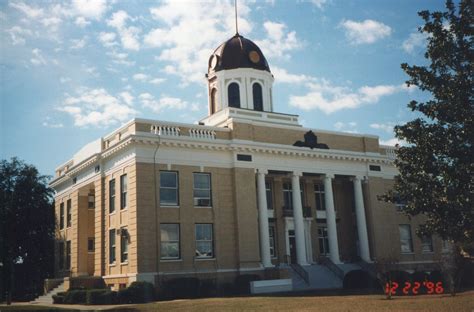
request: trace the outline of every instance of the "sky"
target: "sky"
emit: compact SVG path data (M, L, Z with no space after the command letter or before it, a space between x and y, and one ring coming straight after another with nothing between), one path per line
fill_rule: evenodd
M235 34L234 1L117 1L95 0L49 1L0 0L0 144L1 160L15 156L37 167L42 175L53 175L56 167L70 159L84 145L111 132L134 117L189 123L195 123L207 115L207 92L205 76L208 59L215 48ZM285 0L263 1L239 0L238 5L239 33L255 42L266 57L275 80L273 89L274 111L299 115L301 124L308 128L378 135L382 144L395 145L393 126L414 119L414 114L405 106L413 99L422 99L430 96L413 87L406 88L407 75L400 68L400 63L423 65L427 62L424 56L427 38L416 29L423 23L417 12L443 10L445 2L436 0L311 0Z

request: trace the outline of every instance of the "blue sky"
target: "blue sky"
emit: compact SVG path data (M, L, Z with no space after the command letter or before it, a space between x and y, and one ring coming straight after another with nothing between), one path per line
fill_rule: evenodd
M134 117L193 123L207 115L207 90L204 78L208 57L217 46L235 33L233 1L107 1L103 0L45 1L5 1L0 1L0 64L1 68L0 97L0 146L2 159L16 156L37 166L42 174L53 175L55 167L69 159L85 144L105 135ZM304 1L277 0L273 1L239 1L239 32L259 45L267 59L275 79L273 93L275 112L299 114L302 125L312 128L378 135L382 143L394 144L393 125L414 118L405 106L410 100L425 97L419 90L406 88L403 83L407 78L400 68L401 63L426 64L423 56L426 38L416 31L422 22L416 13L421 10L444 10L444 2L431 0L418 1L320 0Z

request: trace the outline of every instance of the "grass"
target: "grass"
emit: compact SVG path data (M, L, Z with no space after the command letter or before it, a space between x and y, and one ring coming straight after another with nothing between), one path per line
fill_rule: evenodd
M454 298L449 295L424 295L413 297L395 297L391 300L385 300L384 296L378 295L324 296L299 296L279 297L275 296L263 297L210 298L206 299L177 300L165 302L157 302L124 308L120 308L113 310L122 312L131 311L164 311L168 312L179 311L214 311L218 312L225 311L323 311L327 312L352 311L446 311L460 312L463 311L474 312L474 291L457 294Z
M139 312L164 311L168 312L185 311L214 311L218 312L225 311L321 311L329 312L351 311L433 311L474 312L474 290L458 294L454 297L447 295L422 295L414 297L395 297L391 300L386 300L383 295L356 295L334 296L312 296L308 295L302 296L262 296L219 298L196 299L167 301L107 309L107 311L132 312ZM0 312L9 311L76 311L74 305L65 310L54 307L47 307L27 305L18 305L10 306L0 305ZM81 306L95 310L101 306Z

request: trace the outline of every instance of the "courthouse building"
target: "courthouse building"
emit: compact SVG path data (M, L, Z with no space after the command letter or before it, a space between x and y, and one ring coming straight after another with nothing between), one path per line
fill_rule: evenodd
M179 277L212 278L228 282L243 274L253 274L267 280L302 274L301 269L310 276L308 284L321 288L330 288L341 283L327 283L327 276L318 280L318 274L332 274L335 267L347 272L365 267L376 259L395 257L402 268L412 270L427 267L439 258L444 246L440 239L427 237L420 239L415 233L417 218L410 220L399 211L402 203L395 205L380 201L377 197L390 189L397 171L394 165L394 147L380 145L377 136L305 128L299 123L297 115L273 111L273 74L259 46L237 34L218 47L210 57L206 76L208 83L208 115L197 124L190 124L135 118L109 134L85 146L68 161L58 167L51 185L56 191L57 242L56 247L56 276L69 278L85 276L100 277L113 288L123 287L136 280L156 283ZM332 278L336 281L342 277L333 273Z

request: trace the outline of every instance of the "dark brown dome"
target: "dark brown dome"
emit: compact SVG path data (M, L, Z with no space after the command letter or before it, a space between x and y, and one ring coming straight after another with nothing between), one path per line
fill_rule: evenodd
M241 68L251 68L270 72L270 69L264 56L259 47L252 41L238 34L237 34L219 46L210 57L209 62L208 72Z

